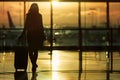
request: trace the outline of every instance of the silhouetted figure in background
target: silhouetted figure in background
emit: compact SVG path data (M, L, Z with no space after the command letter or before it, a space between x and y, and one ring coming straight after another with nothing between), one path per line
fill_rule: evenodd
M35 62L37 62L38 54L38 50L43 48L43 43L45 39L44 30L43 25L42 16L39 12L39 9L37 4L35 3L33 3L30 8L28 12L26 17L25 24L23 31L20 37L19 36L19 40L23 37L21 36L27 35L27 39L28 45L29 55L32 65L32 71L35 72L37 67L38 67L37 63Z

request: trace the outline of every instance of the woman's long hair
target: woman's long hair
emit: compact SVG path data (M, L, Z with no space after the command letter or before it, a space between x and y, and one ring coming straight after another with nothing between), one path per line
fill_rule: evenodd
M28 13L38 13L39 11L38 5L35 3L33 3L30 8Z

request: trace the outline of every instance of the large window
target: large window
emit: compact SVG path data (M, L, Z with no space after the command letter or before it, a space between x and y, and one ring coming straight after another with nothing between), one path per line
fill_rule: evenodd
M49 39L53 39L53 46L79 46L79 40L82 39L82 46L109 46L109 43L112 42L112 45L115 46L119 46L120 41L119 36L120 36L119 33L120 19L119 12L120 14L119 8L120 10L120 3L112 3L114 2L109 3L109 18L110 22L108 23L107 20L107 7L106 2L80 2L82 3L74 2L53 2L51 8L51 3L49 2L35 2L38 4L39 8L39 12L42 14L43 18L43 22L45 30L45 33L49 43L50 44ZM3 46L15 46L15 41L16 39L20 34L21 33L24 26L24 21L26 13L27 14L30 7L33 2L0 2L0 31L1 29L0 36L0 45ZM8 17L8 15L9 15L13 22L14 26L9 24L10 20ZM79 33L79 32L81 27L82 35L81 37ZM50 38L50 36L52 32L53 38ZM79 3L81 7L79 11ZM51 25L53 27L51 32ZM107 23L109 24L110 24L108 28ZM80 17L80 21L79 23L79 19ZM80 15L79 13L80 10Z

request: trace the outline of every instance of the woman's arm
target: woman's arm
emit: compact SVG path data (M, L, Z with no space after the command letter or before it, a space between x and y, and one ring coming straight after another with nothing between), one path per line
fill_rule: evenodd
M27 16L25 21L23 30L21 34L18 38L18 41L22 41L21 40L26 34L28 21L28 17Z

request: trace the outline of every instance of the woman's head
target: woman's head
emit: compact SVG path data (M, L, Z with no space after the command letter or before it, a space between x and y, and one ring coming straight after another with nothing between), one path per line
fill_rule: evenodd
M29 10L30 14L31 12L34 13L39 12L39 9L37 4L35 3L33 3L30 8Z

